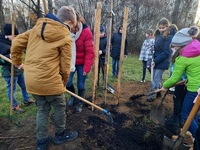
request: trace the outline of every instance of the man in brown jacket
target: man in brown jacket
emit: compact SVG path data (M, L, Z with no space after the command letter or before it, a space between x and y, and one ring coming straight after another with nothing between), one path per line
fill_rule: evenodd
M28 92L31 93L36 100L36 102L38 109L36 122L37 126L36 130L37 134L37 150L47 150L49 143L54 142L54 144L60 144L67 141L71 141L77 138L78 134L76 131L67 131L65 128L66 122L65 109L65 105L66 105L64 92L66 91L65 85L66 85L70 71L71 56L72 44L72 40L70 36L70 27L75 26L77 21L75 12L73 8L68 6L63 6L58 10L57 17L52 14L48 14L43 18L38 19L36 25L30 30L24 33L17 36L13 41L11 49L12 62L19 68L25 67L24 68L25 74L25 80ZM54 108L54 119L56 131L55 138L48 136L48 119L51 106L55 107ZM23 64L22 61L23 51L26 47L26 55L24 67Z

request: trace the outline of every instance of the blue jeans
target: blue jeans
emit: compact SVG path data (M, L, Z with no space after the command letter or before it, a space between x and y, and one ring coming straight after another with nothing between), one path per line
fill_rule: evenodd
M188 90L184 99L182 108L181 113L181 118L184 120L182 121L186 121L191 111L194 104L193 101L197 95L197 92L190 92ZM192 134L194 138L195 137L197 129L198 129L198 114L196 114L195 117L192 122L189 128L189 130Z
M13 97L13 107L14 109L17 105L18 107L18 102L16 100L16 95L15 95L17 84L20 86L22 94L23 100L23 102L28 102L30 98L26 90L26 87L24 79L24 73L21 74L17 76L14 76L14 80L13 91L14 92ZM11 77L4 77L4 78L6 82L7 90L7 95L10 103L11 96L10 98L11 90Z
M161 88L162 87L161 83L162 81L162 77L165 70L159 69L154 69L153 74L153 81L151 83L151 88L154 89Z
M120 60L115 58L112 58L112 75L114 76L118 76L119 68Z
M76 71L75 72L70 72L70 73L67 85L65 86L68 87L69 87L73 85L73 78L75 73L77 70L77 86L78 90L84 90L85 89L85 85L86 77L88 76L83 76L83 69L84 65L76 65L75 68L76 66Z

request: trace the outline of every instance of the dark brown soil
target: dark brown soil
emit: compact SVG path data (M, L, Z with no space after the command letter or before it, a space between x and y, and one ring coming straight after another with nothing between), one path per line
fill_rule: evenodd
M134 100L128 99L134 94L147 94L148 92L149 82L144 83L136 82L131 82L122 84L121 89L121 93L119 101L119 105L115 105L115 95L108 93L107 98L107 105L103 104L103 97L97 97L96 104L110 112L114 121L113 125L104 113L100 112L99 110L91 111L91 106L85 105L81 113L76 113L73 108L71 109L67 109L67 120L66 125L67 129L71 130L75 130L79 132L79 137L74 141L60 145L56 146L50 145L50 150L159 150L163 148L162 142L164 134L171 134L162 126L158 125L154 123L149 119L149 115L151 106L159 102L160 98L158 98L152 103L146 101L146 97L144 96ZM36 142L35 131L35 117L29 117L25 120L13 121L7 118L1 119L0 117L0 150L29 149L35 149ZM165 99L163 105L166 110L165 118L167 118L171 114L172 108L172 95L168 94ZM50 135L54 136L54 128L53 121L54 120L50 119L49 130ZM91 93L87 92L86 99L91 99ZM99 89L97 93L102 93Z

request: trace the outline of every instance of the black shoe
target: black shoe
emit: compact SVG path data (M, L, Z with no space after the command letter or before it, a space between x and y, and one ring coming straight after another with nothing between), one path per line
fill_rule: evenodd
M158 92L156 95L157 98L162 97L161 92Z
M61 133L59 134L56 133L55 135L54 142L55 145L61 144L65 142L73 141L74 140L78 137L78 133L75 131L71 131L67 132L66 129Z
M75 97L71 96L68 101L68 106L71 107L74 105Z
M47 150L49 145L49 144L53 143L53 138L50 136L49 136L46 138L41 140L37 140L37 145L36 150Z
M148 103L149 102L153 102L155 99L153 97L149 96L147 98Z

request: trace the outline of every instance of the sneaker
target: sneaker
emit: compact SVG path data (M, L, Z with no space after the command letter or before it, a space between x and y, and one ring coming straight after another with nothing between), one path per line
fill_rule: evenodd
M24 102L22 103L27 106L35 103L35 101L31 99L28 100L30 101Z
M68 106L71 107L72 107L74 103L75 97L71 96L68 101Z
M56 133L55 135L54 142L55 145L61 144L65 142L73 141L74 140L78 137L78 133L75 131L71 131L67 132L66 129L61 133L59 134Z
M53 138L50 136L49 136L46 138L41 140L37 140L37 145L36 150L47 150L49 145L49 144L53 143Z
M144 80L139 81L142 83L143 83L146 81Z
M82 110L83 103L78 103L76 107L76 111L79 113L83 111Z
M24 110L23 109L18 106L20 105L16 106L16 107L12 109L17 113L24 113L26 111Z

